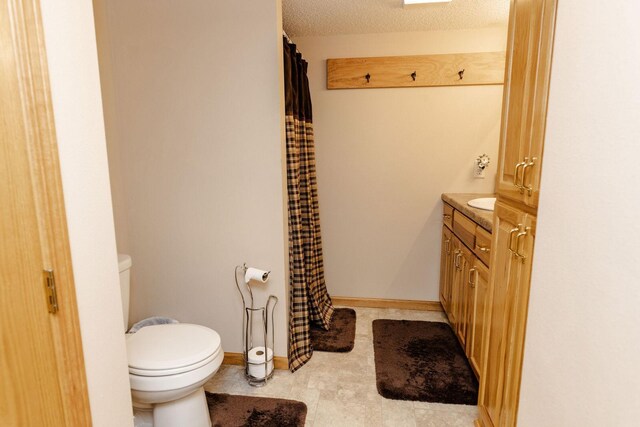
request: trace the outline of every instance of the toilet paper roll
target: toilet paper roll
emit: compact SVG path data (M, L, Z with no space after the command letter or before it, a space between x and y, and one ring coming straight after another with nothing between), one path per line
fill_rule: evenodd
M245 282L248 283L252 280L261 283L266 283L269 277L270 271L260 270L249 266L245 274Z
M253 377L257 379L262 379L271 374L274 368L273 359L273 352L271 348L266 349L262 346L251 348L248 354L248 360L249 364L248 373ZM267 361L266 370L265 367L265 352L266 350Z

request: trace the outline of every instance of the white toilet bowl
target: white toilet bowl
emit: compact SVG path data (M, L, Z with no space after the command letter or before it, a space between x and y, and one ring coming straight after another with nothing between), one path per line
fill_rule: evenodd
M134 407L153 411L153 427L173 427L177 426L210 427L211 423L203 386L218 370L224 357L219 335L211 329L198 325L181 323L146 326L134 334L127 334L127 348L132 398Z

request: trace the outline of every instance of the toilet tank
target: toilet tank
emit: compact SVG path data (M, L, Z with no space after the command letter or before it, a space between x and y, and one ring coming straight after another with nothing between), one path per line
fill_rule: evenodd
M132 264L131 257L125 254L118 254L119 276L123 314L124 331L128 329L129 308L130 290L130 269Z

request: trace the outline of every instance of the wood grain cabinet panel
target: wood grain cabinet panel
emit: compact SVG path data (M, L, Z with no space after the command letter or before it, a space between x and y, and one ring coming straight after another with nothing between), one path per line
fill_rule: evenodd
M555 21L556 0L512 0L509 27L503 103L502 124L496 190L499 196L533 208L537 207L539 196L541 163L546 119L548 90L551 67L552 46Z
M517 209L501 203L496 203L492 264L489 289L489 310L486 319L488 323L484 333L481 360L485 361L481 375L481 388L479 402L481 421L484 426L492 426L515 425L524 339L524 332L529 291L529 282L535 230L535 221L533 217Z
M454 208L451 206L445 203L443 203L443 222L449 229L453 229L453 218Z
M458 315L460 310L459 308L461 296L461 290L459 286L462 252L461 253L462 242L452 233L452 244L453 252L452 256L451 279L451 287L450 310L448 313L449 322L455 331L458 323Z
M487 314L489 281L489 268L478 259L475 258L471 275L470 310L467 346L467 353L471 367L479 378L483 369L482 344L483 333L486 323L485 315Z
M521 263L517 283L510 295L509 317L508 346L506 355L504 400L501 421L506 426L516 426L519 399L520 385L524 348L525 334L530 290L530 286L536 226L536 217L528 214L524 224L528 234L517 242L517 251L526 258L517 258L516 263Z
M557 0L511 0L500 149L496 188L498 199L495 212L490 261L491 268L480 358L480 373L479 417L475 425L486 427L516 426L532 262L535 234L535 215L538 203L548 95Z
M473 265L475 257L471 251L463 244L460 244L457 268L454 272L454 277L453 286L455 290L455 295L454 297L456 301L455 308L456 311L455 316L456 319L455 330L462 347L466 349L467 345L467 333L470 319L469 318L471 299L471 292L469 284L470 271Z
M491 234L482 228L478 226L476 227L475 240L475 246L474 251L476 255L486 266L490 266L491 242L492 238Z
M491 247L491 234L483 230L478 234L479 226L457 211L453 209L454 231L443 224L441 254L440 299L452 327L471 364L474 373L479 377L481 372L482 362L482 356L481 352L483 332L486 322L487 297L489 269L465 241L460 238L465 237L467 241L476 240L476 236L480 236L479 243L487 247ZM488 256L489 251L481 251L482 254Z
M453 230L463 243L470 248L474 248L475 244L476 223L468 218L463 214L456 210L455 209L453 216Z
M452 289L453 247L452 234L451 230L444 226L442 228L441 257L440 274L440 301L447 315L451 310L451 293Z

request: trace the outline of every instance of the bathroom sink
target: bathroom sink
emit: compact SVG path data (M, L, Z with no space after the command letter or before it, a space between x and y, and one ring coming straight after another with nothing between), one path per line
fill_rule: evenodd
M468 201L467 204L472 207L480 209L489 211L493 211L496 200L497 199L493 197L491 198L479 198Z

